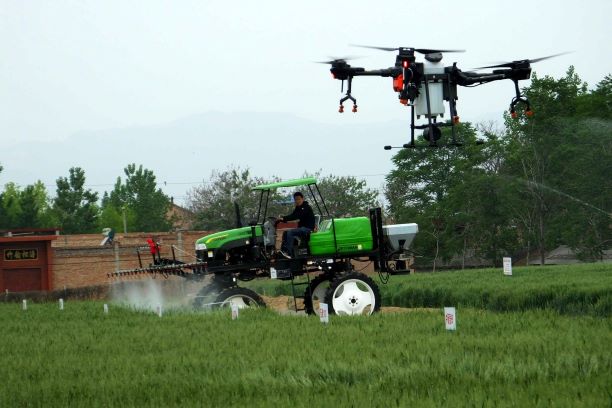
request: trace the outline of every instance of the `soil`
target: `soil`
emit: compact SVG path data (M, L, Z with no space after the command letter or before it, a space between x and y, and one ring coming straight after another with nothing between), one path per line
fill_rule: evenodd
M268 307L282 314L295 314L293 297L288 296L281 296L275 297L261 296ZM413 308L391 307L381 307L381 313L404 313L417 311L440 311L436 308ZM298 308L303 307L303 303L301 299L298 299ZM304 312L300 312L297 314L305 314Z

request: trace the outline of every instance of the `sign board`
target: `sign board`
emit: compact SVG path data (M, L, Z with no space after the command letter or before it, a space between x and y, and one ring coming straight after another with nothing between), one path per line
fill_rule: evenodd
M231 303L231 312L232 320L234 320L238 319L239 315L239 307L237 304L233 303Z
M320 321L325 324L329 323L329 317L328 304L324 303L320 303L319 308L319 313Z
M504 257L503 260L503 274L508 276L512 276L512 262L510 257Z
M38 259L38 253L37 249L4 249L4 261L34 260Z
M456 330L456 312L455 307L445 307L444 310L444 314L445 320L446 330Z

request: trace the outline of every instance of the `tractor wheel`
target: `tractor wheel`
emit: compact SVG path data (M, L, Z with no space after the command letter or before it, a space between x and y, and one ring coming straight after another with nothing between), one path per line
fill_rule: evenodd
M215 296L217 294L220 292L220 287L214 283L211 283L201 288L193 302L193 309L200 309L213 302L214 302Z
M328 288L330 284L331 276L323 274L316 277L311 281L309 287L305 290L304 297L304 304L305 310L307 314L318 314L319 302L324 302L326 293Z
M240 287L235 287L224 290L220 293L215 302L220 307L228 307L232 304L236 304L240 308L245 308L249 307L253 308L260 307L266 307L266 305L262 298L255 292L249 289Z
M194 309L201 309L214 302L218 294L227 288L233 287L234 283L230 275L213 275L208 284L202 287L194 299L193 304Z
M327 291L325 299L329 309L329 314L344 315L369 315L378 311L381 306L381 298L378 286L374 282L371 278L362 273L352 272L333 281Z

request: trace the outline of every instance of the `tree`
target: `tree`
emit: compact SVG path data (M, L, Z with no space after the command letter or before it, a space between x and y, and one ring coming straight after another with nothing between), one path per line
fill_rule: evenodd
M223 230L237 227L234 203L238 203L240 208L242 221L249 222L257 219L259 204L259 195L252 191L255 186L269 182L279 181L278 179L266 180L260 177L252 177L249 169L231 168L221 172L213 171L207 184L194 188L188 192L188 208L196 214L195 227L205 230ZM268 216L277 216L280 212L281 196L274 191L268 201L269 207Z
M610 122L594 118L609 115L608 111L590 100L609 100L609 77L600 84L595 91L587 92L587 87L570 66L565 77L558 80L550 77L539 78L535 74L532 83L525 91L533 105L537 107L536 115L532 118L523 117L516 122L506 118L509 140L507 164L508 174L523 183L518 192L522 197L523 214L530 213L531 217L520 217L533 223L528 229L534 232L541 263L544 263L546 250L563 243L569 244L583 253L600 253L609 234L610 188ZM572 225L568 224L569 219L575 219Z
M35 184L26 186L20 195L20 200L22 212L20 224L24 227L47 228L55 226L57 221L54 218L51 210L50 201L46 188L41 181L37 181Z
M45 186L38 180L35 184L26 186L22 191L19 186L12 182L5 185L5 189L0 195L0 227L7 228L45 228L54 226L56 222L53 217L50 210L49 199Z
M98 196L96 192L84 188L85 182L85 175L84 170L78 167L74 167L69 169L69 177L59 177L56 182L57 185L56 196L53 202L53 212L57 218L61 227L65 233L90 233L97 231L97 220L99 213L99 208L97 204Z
M5 185L4 192L0 195L0 225L4 228L18 228L22 227L21 222L23 211L21 207L20 192L19 188L14 182L10 182Z
M150 232L155 231L166 231L170 229L172 224L167 215L171 205L171 199L163 193L161 189L157 187L156 178L152 170L144 169L142 165L129 164L124 170L125 182L118 177L113 190L109 194L105 193L102 202L101 222L99 226L110 227L122 230L124 217L126 222L127 230L134 231Z
M416 252L435 265L438 258L449 259L467 245L468 235L472 230L467 223L475 216L470 207L470 198L472 194L469 188L470 175L483 173L487 157L482 147L476 145L476 130L470 123L460 124L457 130L458 137L466 143L460 148L433 148L403 149L392 158L396 168L387 176L387 183L385 194L388 201L388 211L395 222L415 222L419 224L420 232L417 236L413 245ZM443 137L448 138L450 132L446 128L443 132Z
M353 176L336 176L331 174L326 176L321 177L320 173L316 173L317 183L319 190L325 201L326 206L331 215L335 217L367 216L369 209L378 206L378 191L367 187L365 180L359 180ZM308 189L299 188L306 196L310 195ZM309 203L314 207L315 203ZM309 177L308 173L305 177Z

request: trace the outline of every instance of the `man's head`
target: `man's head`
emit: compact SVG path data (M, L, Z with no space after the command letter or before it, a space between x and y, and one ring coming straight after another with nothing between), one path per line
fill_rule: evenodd
M304 197L302 193L298 191L293 194L294 200L296 206L300 206L302 205L304 201Z

